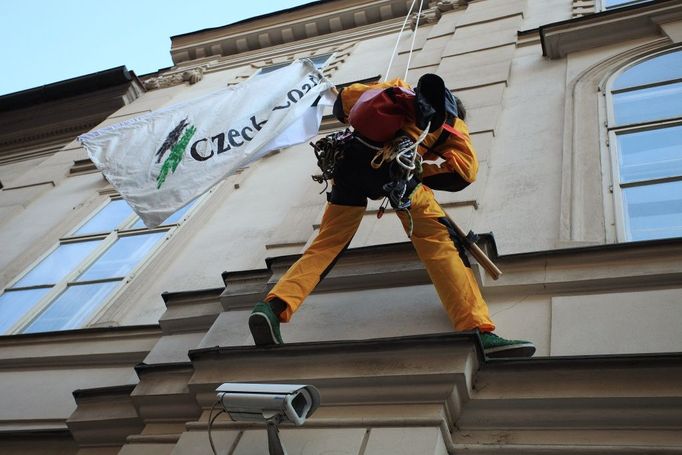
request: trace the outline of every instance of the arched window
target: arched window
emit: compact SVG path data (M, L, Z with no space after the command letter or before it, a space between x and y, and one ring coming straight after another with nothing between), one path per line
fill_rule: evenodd
M613 151L614 194L616 198L616 210L621 222L619 226L619 238L629 241L682 237L682 50L678 49L649 57L626 68L612 80L609 97L610 103L608 126L610 143Z

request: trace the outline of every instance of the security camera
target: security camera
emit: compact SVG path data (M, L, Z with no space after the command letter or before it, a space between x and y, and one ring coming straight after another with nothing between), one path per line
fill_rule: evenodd
M231 383L224 383L215 390L224 410L236 421L266 421L275 417L279 416L279 422L290 422L298 426L302 425L309 416L318 408L320 401L320 394L314 386L306 385L271 384Z
M218 400L227 414L235 421L246 421L265 422L267 426L269 455L286 455L286 451L282 445L278 435L278 425L282 422L290 422L297 426L303 425L306 419L320 406L320 393L314 386L306 385L233 383L224 383L216 389Z

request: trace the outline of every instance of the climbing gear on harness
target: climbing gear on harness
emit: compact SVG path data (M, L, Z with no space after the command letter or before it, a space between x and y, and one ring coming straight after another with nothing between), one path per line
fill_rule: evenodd
M406 194L409 179L411 178L411 172L415 167L414 162L416 151L413 146L414 142L410 138L403 136L394 142L393 151L388 162L390 182L385 184L383 188L386 192L391 206L396 210L404 210L410 208L409 194ZM377 167L374 159L371 163L373 168L377 169ZM385 162L385 155L382 155L381 165Z
M410 138L405 136L401 136L390 143L376 153L370 164L373 169L377 169L383 165L387 165L390 181L383 185L383 189L386 193L386 197L382 203L377 214L378 219L382 217L385 210L385 202L388 201L393 209L397 211L405 211L409 220L409 227L407 233L408 237L411 237L413 226L412 218L408 209L411 207L409 187L413 176L413 172L417 167L416 163L421 161L416 158L417 153L414 141Z
M323 173L311 176L313 180L319 183L324 183L325 187L320 194L326 191L329 185L328 181L332 179L338 162L343 159L343 155L344 145L353 139L353 135L348 128L343 131L339 131L328 135L320 139L314 143L310 143L314 150L315 155L317 159L317 165Z

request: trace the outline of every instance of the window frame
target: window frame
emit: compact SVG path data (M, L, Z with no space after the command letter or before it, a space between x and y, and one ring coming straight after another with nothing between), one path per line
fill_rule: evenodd
M608 0L601 0L601 11L612 11L617 9L644 3L649 3L653 0L626 0L619 4L607 7L606 4Z
M71 286L112 282L119 282L118 286L105 298L79 328L87 327L101 316L125 289L127 284L158 255L164 244L174 235L177 230L197 209L212 191L211 189L204 195L197 198L189 209L177 221L152 228L132 228L139 218L135 211L125 218L115 228L104 232L78 235L74 234L96 216L111 202L123 199L119 194L108 195L79 223L43 254L30 264L4 287L0 295L10 292L23 291L51 287L42 297L11 326L4 331L0 336L21 334ZM133 266L125 276L110 277L93 280L77 281L78 277L82 274L113 246L119 238L156 233L165 232L150 249L142 260ZM51 286L44 284L29 286L13 287L62 245L100 240L100 244L89 253L69 272ZM57 329L53 331L73 330L71 329Z
M332 61L335 56L336 52L329 53L324 53L317 55L311 55L304 57L298 57L300 58L313 59L319 57L327 56L327 58L322 66L318 68L322 73L327 68ZM275 63L269 65L265 65L257 69L257 71L252 74L251 78L257 77L261 74L263 70L277 66L285 67L295 60L290 60L285 62Z
M669 53L682 52L682 47L677 47L662 49L642 55L638 58L621 67L609 77L604 87L604 94L606 102L606 118L605 127L609 160L611 182L608 189L612 196L615 219L616 242L650 241L648 240L635 240L628 238L628 228L629 219L626 219L626 209L624 205L624 190L628 188L645 186L678 181L682 181L682 174L672 177L655 178L626 182L621 182L620 163L620 151L618 147L618 134L651 131L668 127L682 126L682 116L671 118L645 121L620 125L616 123L614 98L615 94L639 90L682 82L682 78L677 78L618 89L613 89L616 80L626 71L644 62ZM665 238L679 238L677 237L661 237Z

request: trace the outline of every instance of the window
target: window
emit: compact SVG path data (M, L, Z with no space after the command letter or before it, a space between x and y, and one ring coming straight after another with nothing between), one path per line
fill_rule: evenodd
M616 207L621 223L619 237L629 241L682 237L682 50L675 50L653 56L628 67L612 81L609 94L610 108L608 125L609 133L609 142L612 148L614 183L614 194L617 199Z
M641 3L646 3L652 0L602 0L603 9L605 10L622 7L636 4Z
M326 54L324 55L308 57L313 63L317 69L322 69L326 66L327 60L328 62L333 54ZM255 74L256 76L265 74L287 66L292 62L286 62L267 66L262 68Z
M167 219L161 226L148 230L124 200L114 198L70 234L61 240L55 248L0 294L0 334L41 332L73 329L86 326L123 283L161 243L185 216L194 204L190 203Z

